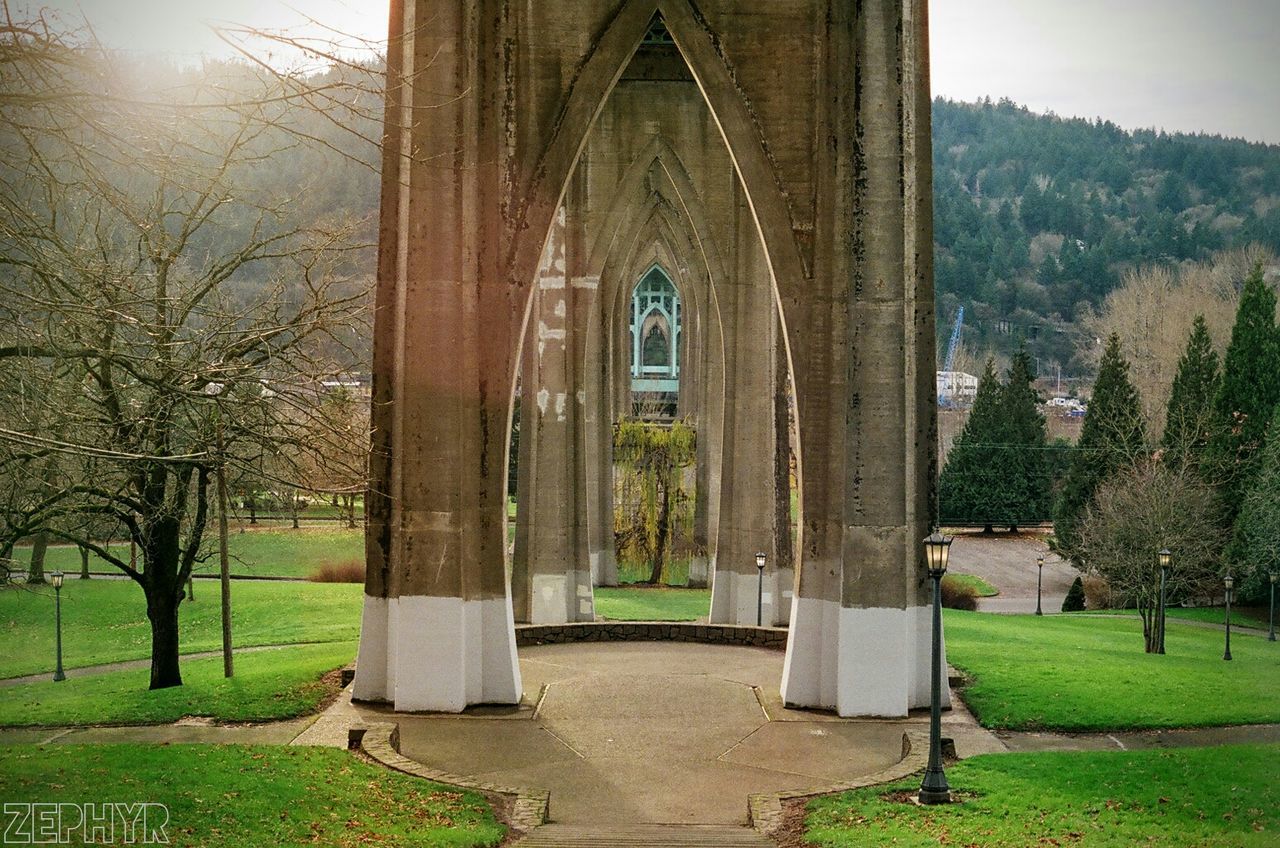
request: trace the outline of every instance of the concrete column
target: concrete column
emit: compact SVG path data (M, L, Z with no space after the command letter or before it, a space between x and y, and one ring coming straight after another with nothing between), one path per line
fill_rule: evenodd
M515 619L542 625L594 619L590 561L587 549L586 457L578 450L580 436L585 433L586 392L578 388L584 351L586 310L578 302L590 300L598 281L569 275L569 241L574 230L562 205L549 235L538 276L522 354L523 386L521 442L522 461L517 486L517 530L511 582Z
M511 386L508 371L511 323L505 311L493 308L505 297L500 276L479 246L497 235L501 223L486 202L498 184L494 151L475 141L488 87L480 69L476 10L460 4L451 7L415 0L393 4L389 58L389 86L379 269L374 419L380 428L371 489L370 559L354 695L358 700L391 701L397 709L459 711L474 703L515 703L522 697L510 602L506 591L501 513L506 432Z
M804 386L811 410L801 409L804 474L821 477L822 487L805 482L805 552L806 558L784 672L783 697L790 704L835 708L842 715L900 716L929 702L929 608L922 603L922 539L926 532L928 485L921 487L933 446L919 443L930 430L932 390L920 374L933 347L920 332L933 318L916 307L932 289L927 280L928 222L920 218L922 185L918 164L929 160L927 89L922 97L926 36L922 0L862 5L859 18L848 8L833 18L826 76L834 92L829 118L837 147L827 166L831 175L829 257L818 272L832 274L829 322L812 324L843 343L843 354L830 364L843 373L846 382L832 381L830 395L845 409L813 402L820 387L811 368ZM826 475L836 455L843 458L840 480ZM857 92L847 91L840 77L857 80ZM845 309L849 320L843 328L835 310Z
M712 623L756 624L760 574L755 563L756 552L763 551L776 564L774 391L776 311L766 262L750 212L739 194L733 280L720 291L722 314L730 316L725 320L724 448L720 477L721 500L710 618ZM762 621L773 623L779 602L776 575L771 571L765 582Z
M585 489L588 530L589 567L593 586L617 586L618 570L614 537L613 466L613 444L614 398L607 301L598 277L583 277L595 285L591 298L581 297L578 302L585 302L589 336L584 356L581 387L585 395L584 430L580 441L586 474Z

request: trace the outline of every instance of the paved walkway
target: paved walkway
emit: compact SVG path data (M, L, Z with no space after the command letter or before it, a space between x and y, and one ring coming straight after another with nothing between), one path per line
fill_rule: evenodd
M1042 594L1042 609L1045 614L1058 613L1072 583L1079 573L1073 566L1048 550L1047 533L1034 531L1012 534L1003 531L988 535L976 531L958 533L951 548L949 566L951 571L980 577L998 589L1000 594L990 598L979 598L979 611L1005 613L1033 613L1036 608L1037 578L1037 555L1045 555Z
M809 788L877 773L901 760L903 731L927 726L926 712L904 720L843 720L829 713L785 709L778 694L784 654L766 649L682 643L580 643L523 648L519 651L527 702L518 709L474 710L463 716L395 714L383 709L340 702L300 740L345 740L345 725L354 721L396 721L400 727L401 753L432 768L507 787L550 790L551 817L556 823L585 825L682 824L730 825L746 823L747 795ZM948 730L963 755L1005 750L993 735L979 728L965 709L947 715Z
M1105 733L1068 734L1061 733L996 731L996 735L1010 752L1137 750L1157 748L1206 747L1230 744L1280 743L1280 724L1261 725Z
M148 658L64 669L68 678L90 676L113 672L151 668L151 660ZM41 673L8 678L0 678L0 688L50 680L54 672L49 671ZM240 647L233 648L235 654L253 653L308 645L327 644L323 642L298 642L287 644ZM213 658L222 656L222 650L216 650L181 654L181 660Z

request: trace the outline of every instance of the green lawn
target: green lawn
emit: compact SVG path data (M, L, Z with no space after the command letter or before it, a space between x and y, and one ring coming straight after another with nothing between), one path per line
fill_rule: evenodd
M611 588L601 587L595 589L595 609L597 614L607 619L629 621L691 621L708 615L710 603L710 590L697 590L673 588L635 588L625 587Z
M652 566L647 563L639 563L622 560L618 562L618 580L623 584L647 582L651 576ZM690 560L686 558L672 560L664 569L663 579L664 585L676 587L684 587L688 585Z
M358 638L362 589L359 585L238 581L232 583L233 639L236 646L344 641ZM67 579L62 592L64 666L73 667L150 657L150 631L142 589L131 581L96 579L87 581ZM29 588L14 586L0 589L0 642L13 648L0 652L0 678L52 671L55 657L54 594L51 587ZM186 653L221 649L219 586L214 580L197 582L195 602L183 602L179 609L180 649Z
M307 577L322 566L364 560L364 533L362 529L350 529L332 524L320 527L252 529L241 533L233 530L228 539L231 574L236 575ZM77 547L57 546L47 549L45 571L61 570L68 575L79 574L80 558ZM215 553L197 567L197 573L217 574L218 561ZM92 555L89 568L96 573L117 571L114 567ZM25 567L30 557L29 548L19 548L13 556L19 565ZM113 545L111 550L123 560L129 561L129 545ZM211 536L206 540L208 545L216 545L216 537Z
M1167 656L1144 654L1139 620L1110 616L1009 616L946 610L945 635L948 660L972 679L963 696L985 727L1011 729L1104 730L1229 725L1280 721L1280 643L1267 642L1263 637L1240 635L1232 639L1233 662L1222 661L1223 633L1171 622L1166 637Z
M175 846L270 848L317 845L495 846L506 834L483 797L383 769L338 749L225 745L118 745L90 746L7 746L0 749L0 797L7 802L145 802L165 805L168 809L167 842ZM84 841L78 831L68 841L78 845ZM113 842L124 838L118 831Z
M992 597L999 594L999 590L995 587L983 579L977 576L952 572L948 572L945 579L953 581L956 583L972 587L975 593L979 597Z
M962 794L962 804L918 808L901 800L919 789L919 778L812 800L808 805L807 838L816 845L834 848L873 846L982 846L986 848L1045 846L1223 846L1258 848L1280 844L1280 782L1275 777L1280 745L1261 745L1122 752L1010 754L978 756L948 768L949 785Z
M0 726L168 723L187 716L205 716L224 721L263 721L287 718L310 713L337 687L319 680L326 673L350 663L356 654L354 642L298 646L237 655L234 678L224 679L221 657L182 662L184 686L148 691L149 669L122 671L78 677L72 670L64 682L45 681L0 688Z

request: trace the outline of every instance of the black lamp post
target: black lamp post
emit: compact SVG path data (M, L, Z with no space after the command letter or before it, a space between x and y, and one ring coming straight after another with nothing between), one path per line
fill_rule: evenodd
M1158 619L1158 634L1157 653L1165 654L1166 614L1166 592L1167 574L1171 564L1171 553L1167 548L1163 548L1157 553L1160 573Z
M1273 571L1269 573L1270 593L1270 602L1269 625L1268 641L1276 641L1275 628L1275 597L1277 578L1277 573Z
M757 615L757 627L762 626L763 582L763 576L767 558L765 552L758 552L755 556L755 560L758 571L758 592Z
M63 584L64 576L62 572L56 571L50 575L51 583L55 590L56 630L56 667L53 679L56 683L66 680L62 662L62 648L60 602L60 591Z
M1041 594L1043 569L1045 561L1044 554L1037 555L1038 576L1037 583L1037 607L1035 613L1038 616L1043 615L1041 605Z
M941 662L941 597L940 582L947 569L949 549L953 539L936 531L924 540L929 575L933 582L933 605L932 630L930 748L928 764L918 797L921 804L937 804L950 803L952 799L942 764L941 749L941 694L940 689L942 673Z
M1225 592L1225 622L1226 626L1225 633L1225 649L1223 659L1229 661L1232 659L1230 648L1231 622L1230 609L1232 593L1234 585L1234 578L1229 574L1224 578Z

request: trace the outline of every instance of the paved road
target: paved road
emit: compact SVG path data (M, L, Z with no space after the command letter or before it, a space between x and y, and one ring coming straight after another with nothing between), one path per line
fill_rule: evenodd
M1011 613L1030 613L1035 611L1037 584L1037 555L1043 554L1046 560L1043 576L1042 610L1047 614L1060 612L1062 603L1072 583L1079 572L1069 563L1049 552L1045 532L1029 532L1014 534L1003 532L985 535L977 531L957 533L950 554L950 571L979 576L1001 591L999 595L979 600L980 611Z

